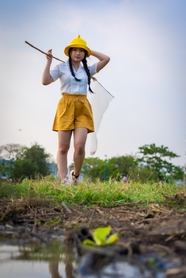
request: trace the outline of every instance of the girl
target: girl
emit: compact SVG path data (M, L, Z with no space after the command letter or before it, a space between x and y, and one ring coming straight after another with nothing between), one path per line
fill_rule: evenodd
M91 93L93 93L90 85L91 81L91 77L105 67L110 60L108 56L99 52L90 49L87 45L86 41L79 37L73 39L70 43L64 50L64 52L69 58L65 63L61 63L50 70L50 68L52 61L52 50L47 51L47 60L42 79L42 85L48 85L58 79L60 80L62 97L58 104L53 126L53 130L58 132L58 142L57 165L62 184L68 184L68 180L66 176L67 172L67 155L69 150L72 133L74 137L74 153L73 157L74 163L74 169L70 172L71 184L77 184L79 176L85 155L85 147L87 136L87 134L94 131L94 124L91 106L87 98L87 85ZM95 57L100 61L90 66L87 65L87 59L85 59L91 55Z

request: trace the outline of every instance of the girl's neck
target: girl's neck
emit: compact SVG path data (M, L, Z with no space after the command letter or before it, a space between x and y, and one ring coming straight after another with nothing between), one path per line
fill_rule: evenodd
M81 62L76 62L72 61L72 64L75 70L77 71L79 67L80 63Z

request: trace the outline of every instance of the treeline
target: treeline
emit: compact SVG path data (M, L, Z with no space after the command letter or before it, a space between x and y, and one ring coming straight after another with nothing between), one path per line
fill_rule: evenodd
M180 156L170 151L167 147L163 146L158 147L154 144L139 146L139 151L136 156L127 155L125 156L119 156L104 160L97 158L89 157L91 158L85 158L83 165L81 174L85 180L89 180L94 182L97 180L103 181L114 180L120 180L120 175L123 174L130 180L142 182L152 181L159 182L157 181L170 182L184 179L184 170L170 162L170 160ZM0 147L0 177L7 176L14 180L20 180L24 178L31 178L33 179L39 176L47 176L54 172L49 166L49 162L51 158L50 154L46 153L45 149L36 143L29 148L18 144L8 144Z
M102 160L98 158L86 158L84 161L83 168L82 173L83 171L84 178L94 181L98 179L105 181L110 180L120 180L120 175L124 174L129 180L142 182L153 181L157 182L160 181L167 182L171 182L184 179L184 172L182 168L171 163L170 160L179 156L168 149L168 147L163 146L163 145L159 147L154 144L150 144L139 147L139 151L136 156L126 155L128 156L123 156L113 157L109 159Z

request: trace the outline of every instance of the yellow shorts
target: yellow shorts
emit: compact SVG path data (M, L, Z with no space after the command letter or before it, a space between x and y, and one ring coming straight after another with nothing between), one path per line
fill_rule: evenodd
M94 132L94 126L92 108L88 100L86 95L82 95L72 94L63 93L62 97L59 102L57 108L56 114L54 119L53 128L51 128L55 131L64 130L74 130L75 128L82 127L87 128L88 132L88 133L93 132Z

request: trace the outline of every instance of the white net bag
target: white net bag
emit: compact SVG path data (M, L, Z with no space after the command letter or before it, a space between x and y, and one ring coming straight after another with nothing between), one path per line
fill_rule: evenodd
M94 77L91 81L91 87L94 93L93 95L91 92L90 97L90 102L92 107L93 113L94 122L95 132L89 134L90 150L90 154L93 155L96 153L97 149L98 142L97 139L97 133L99 129L103 115L107 109L109 105L109 103L114 97L97 81Z

